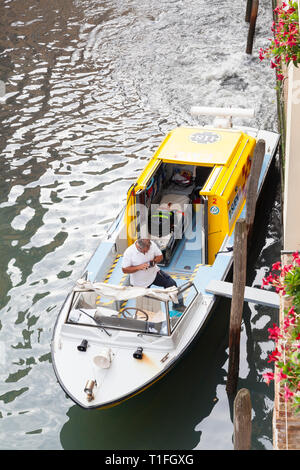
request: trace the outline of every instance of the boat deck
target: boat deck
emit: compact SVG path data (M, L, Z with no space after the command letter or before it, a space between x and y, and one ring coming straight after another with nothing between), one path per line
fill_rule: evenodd
M167 273L180 285L189 280L192 280L195 276L202 262L202 252L200 242L197 247L197 242L188 235L187 237L183 237L178 244L176 248L169 266L160 266L160 268ZM103 279L97 278L96 281L102 281L116 285L128 285L129 281L129 275L123 273L122 268L122 254L117 254L105 278ZM194 249L188 249L186 245L190 244Z

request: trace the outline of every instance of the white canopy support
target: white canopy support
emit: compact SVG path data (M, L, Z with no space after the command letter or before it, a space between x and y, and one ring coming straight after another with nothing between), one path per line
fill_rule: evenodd
M253 118L255 114L254 108L239 108L223 107L225 108L217 107L194 106L191 109L191 114L196 116L199 115L207 115L227 117L244 117Z
M226 108L215 107L193 106L191 109L191 114L196 116L200 115L204 115L215 116L213 124L214 128L219 128L230 129L232 126L232 117L244 117L253 118L255 114L254 109L250 108L236 108L224 107Z
M143 296L147 296L163 301L171 301L178 304L178 300L177 296L178 292L178 288L174 286L165 289L153 288L147 288L135 286L125 286L108 284L103 282L97 282L93 283L89 281L83 279L79 279L74 287L74 291L77 292L95 291L99 295L115 300L127 300L137 298Z

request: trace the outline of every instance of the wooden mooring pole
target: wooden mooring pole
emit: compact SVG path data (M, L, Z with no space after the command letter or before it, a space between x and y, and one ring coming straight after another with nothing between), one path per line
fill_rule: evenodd
M234 261L233 270L233 287L231 307L230 318L229 343L229 363L226 390L229 395L235 395L236 391L239 371L240 341L240 334L244 300L244 293L246 281L247 245L247 228L245 219L238 219L235 227L234 244L233 257Z
M251 412L252 408L250 394L249 390L244 388L239 390L234 401L234 450L251 450L251 435L252 429L251 416Z
M234 450L249 450L251 447L251 407L250 392L246 389L241 389L236 396L239 372L240 350L240 338L241 326L244 302L244 296L246 281L247 255L247 246L252 233L256 207L258 184L265 152L265 140L258 140L254 151L250 173L248 181L246 207L246 219L240 219L236 222L235 231L233 259L233 276L232 297L230 317L229 344L229 360L226 390L228 395L232 397L236 395L234 402Z
M258 183L264 158L265 152L265 140L259 139L254 150L254 151L250 173L248 181L246 200L246 222L248 234L248 243L250 239L251 239L255 214L257 198Z
M252 1L254 0L247 0L246 10L245 21L249 23L250 21L251 12L252 8Z
M248 54L252 54L253 44L254 39L255 31L257 16L258 12L259 0L252 0L251 5L250 23L249 26L247 41L246 53ZM248 9L248 5L247 3L247 7Z

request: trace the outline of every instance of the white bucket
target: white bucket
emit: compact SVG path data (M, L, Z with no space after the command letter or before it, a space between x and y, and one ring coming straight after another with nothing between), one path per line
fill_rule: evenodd
M97 367L106 369L110 367L111 363L111 352L110 348L105 348L101 350L98 355L93 358L93 361L94 363Z

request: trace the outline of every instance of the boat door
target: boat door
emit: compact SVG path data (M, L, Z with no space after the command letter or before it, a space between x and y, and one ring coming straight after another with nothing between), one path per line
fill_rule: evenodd
M147 238L148 236L148 211L154 198L158 193L161 188L163 178L162 173L162 160L151 160L138 179L135 185L132 185L128 192L126 211L125 215L126 219L128 247L140 236Z

